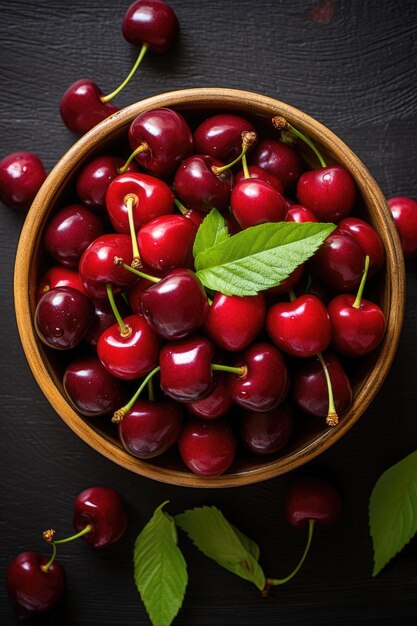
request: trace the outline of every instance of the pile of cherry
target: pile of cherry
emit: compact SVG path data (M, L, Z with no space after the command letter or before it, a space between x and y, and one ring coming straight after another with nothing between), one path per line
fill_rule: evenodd
M130 125L129 142L133 153L126 162L120 156L100 155L84 166L76 181L77 203L61 208L52 217L44 231L44 246L54 263L39 282L35 324L40 339L52 349L74 351L75 356L64 372L63 384L68 397L79 413L90 418L112 415L125 449L142 460L159 456L177 443L180 455L189 470L206 477L227 472L235 459L239 436L244 448L257 455L273 455L286 446L293 431L293 410L324 418L331 427L352 404L352 389L341 358L365 357L383 338L385 320L380 307L361 297L366 277L375 275L384 265L384 249L378 233L362 219L350 216L358 198L352 176L340 165L327 166L313 143L281 118L274 118L269 138L259 138L253 123L237 114L219 114L205 119L192 133L186 119L176 111L162 108L141 113ZM286 280L266 292L242 297L206 292L193 271L193 246L198 227L213 206L224 215L231 233L266 222L337 222L337 226L305 267L299 266ZM288 138L307 143L321 161L322 167L307 172L296 143L288 144Z

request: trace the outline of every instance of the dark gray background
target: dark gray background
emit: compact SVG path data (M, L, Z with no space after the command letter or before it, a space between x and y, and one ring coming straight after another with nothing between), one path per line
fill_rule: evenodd
M374 0L211 1L177 0L172 2L181 23L181 40L174 53L164 56L148 55L139 74L115 102L121 106L150 95L178 88L200 86L226 86L257 91L286 101L313 115L342 137L365 162L388 197L399 193L416 197L417 84L416 79L417 4L412 0L397 2ZM1 351L1 500L0 623L15 624L14 612L4 593L4 572L10 558L24 549L43 550L40 532L51 525L64 532L71 530L72 500L81 489L94 484L113 486L126 498L130 511L129 531L120 544L97 554L81 541L62 551L60 558L68 574L66 601L53 613L34 621L39 624L136 626L149 624L132 580L132 547L134 538L159 503L168 498L173 514L193 505L214 504L260 544L264 569L271 576L286 575L295 563L304 544L304 534L287 527L282 518L282 497L289 478L285 476L259 485L222 491L197 491L161 485L136 476L108 462L76 437L55 414L34 382L22 352L14 320L12 282L14 253L23 217L1 205L0 251ZM318 529L308 560L297 578L264 601L253 587L200 556L186 540L180 540L189 566L190 580L185 602L176 624L246 626L328 624L414 624L417 617L417 544L415 539L376 580L371 578L372 553L367 524L367 501L373 485L382 471L417 447L416 262L407 265L408 295L404 330L397 357L382 390L360 422L335 446L310 466L329 472L340 485L346 507L342 520L330 529ZM129 1L115 0L0 0L0 156L21 148L38 152L49 170L75 139L59 119L58 100L68 85L80 77L91 77L108 93L120 82L137 53L121 37L120 24Z

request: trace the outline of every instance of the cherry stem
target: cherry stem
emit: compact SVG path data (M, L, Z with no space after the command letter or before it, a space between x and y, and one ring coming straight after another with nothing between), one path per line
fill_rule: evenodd
M149 47L149 44L143 42L141 49L137 58L132 68L127 76L123 81L114 91L107 95L101 97L101 101L104 103L111 101L128 83L134 75L141 63Z
M246 154L245 153L242 157L242 166L244 174L244 178L247 179L251 178L247 162Z
M134 274L151 282L158 283L162 279L147 274L132 267L126 264L121 257L114 256L114 264L120 266Z
M148 399L153 402L155 399L154 388L153 384L153 380L151 377L148 382Z
M212 166L212 171L215 175L219 175L226 171L241 161L248 151L256 141L257 137L256 133L252 131L243 131L241 135L242 137L242 150L238 157L237 157L230 163L220 167L216 166Z
M175 198L174 201L175 204L177 208L178 208L182 215L187 215L189 211L181 202L179 199Z
M282 131L286 131L292 133L296 137L300 139L310 147L317 157L322 167L326 167L326 163L323 157L311 139L300 131L291 125L284 117L280 116L275 116L272 120L273 125L278 129Z
M358 290L355 301L354 302L352 306L357 309L359 309L361 305L361 303L363 292L365 285L368 273L370 263L370 259L369 255L366 255L365 260L365 264L363 274Z
M127 194L124 199L124 203L127 208L130 233L132 244L132 248L133 254L132 267L137 268L135 269L142 267L138 245L135 226L134 219L133 211L133 207L138 204L139 200L136 194Z
M277 586L282 585L288 582L295 577L298 572L301 568L306 558L310 548L312 540L315 524L315 520L311 519L310 518L308 528L308 536L306 545L302 556L299 562L294 570L286 577L282 579L274 579L266 578L266 587L271 586Z
M247 366L237 367L230 366L217 364L212 364L211 367L213 371L220 371L232 373L236 374L241 377L244 377L247 373Z
M321 353L317 353L317 356L323 369L325 375L328 392L329 403L328 408L328 414L326 420L326 425L333 427L337 425L339 421L334 402L333 390L331 381L328 369Z
M292 301L296 300L296 295L293 289L289 289L288 294L291 302L294 302Z
M149 146L146 141L143 141L131 154L127 160L124 165L117 170L119 174L125 173L131 163L137 155L143 152L146 152L150 150Z
M93 530L93 525L87 524L82 530L75 534L69 537L60 540L52 541L47 539L48 543L52 546L52 555L50 559L46 564L41 566L42 571L48 572L54 561L56 557L57 551L57 545L68 543L81 537Z
M111 283L107 283L106 288L108 299L114 315L118 324L120 328L120 333L121 337L129 337L132 332L131 328L125 324L118 310L114 297Z
M113 414L112 421L114 423L120 423L123 419L126 414L132 407L140 395L143 390L155 374L160 371L160 366L157 366L147 375L140 385L138 389L134 395L129 402L120 409L119 409Z

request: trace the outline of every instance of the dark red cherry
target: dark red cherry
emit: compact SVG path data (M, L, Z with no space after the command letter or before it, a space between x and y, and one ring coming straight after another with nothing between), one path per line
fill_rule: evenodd
M178 30L178 20L172 8L162 0L136 0L127 10L123 18L122 29L123 35L128 42L134 45L139 46L145 43L153 50L159 53L166 52L174 43Z
M192 221L181 215L164 215L154 219L141 228L138 234L138 243L141 259L150 267L158 271L163 272L176 267L187 268L191 269L194 267L193 246L197 230Z
M143 317L138 315L131 315L124 318L123 321L128 330L126 334L122 332L119 324L115 324L104 331L97 342L97 353L104 367L115 377L125 380L133 380L144 376L158 365L159 343L157 336Z
M141 277L129 290L128 295L129 305L133 313L138 315L142 315L141 301L144 291L155 284L155 283ZM149 273L144 269L144 273Z
M268 311L266 319L266 328L271 339L278 348L295 357L310 357L326 349L330 343L331 335L331 327L329 315L323 303L314 295L307 294L297 297L293 302L282 302L274 304Z
M73 505L74 511L74 527L78 532L84 529L88 523L93 526L92 530L84 535L83 538L92 548L103 548L112 544L119 540L123 535L127 526L127 515L124 503L119 494L111 488L99 487L91 487L81 492L76 498Z
M300 281L303 275L304 269L304 263L295 269L291 274L278 285L273 287L269 288L265 293L275 296L286 294L295 288Z
M160 385L164 393L174 399L183 402L190 402L202 399L210 394L214 385L214 380L211 366L213 357L213 345L203 337L194 337L166 344L160 352Z
M228 381L226 373L222 372L216 372L214 376L214 387L211 393L203 399L198 401L186 403L188 410L195 415L204 419L216 419L226 414L233 404L229 391Z
M34 154L30 152L20 151L9 154L0 161L0 200L5 204L11 208L21 210L28 210L46 177L45 169L40 159Z
M61 600L65 586L65 573L61 564L55 560L46 572L42 569L51 558L31 551L25 551L18 555L9 563L6 574L6 589L15 606L20 619L26 619L32 616L47 611L53 607Z
M253 453L259 455L266 455L275 453L284 447L288 442L291 436L293 430L293 426L291 414L288 409L282 407L278 407L270 411L262 413L251 411L245 411L240 418L240 433L244 446Z
M285 188L290 188L294 186L303 171L303 163L297 151L289 145L277 140L266 139L259 142L255 147L251 153L250 162L272 173L281 180Z
M114 293L119 293L131 287L136 280L136 276L121 266L115 265L114 260L115 257L122 257L128 266L132 261L132 247L130 235L109 233L111 234L105 234L93 241L83 254L80 261L79 267L79 271L83 287L90 297L94 299L107 299L107 290L106 286L109 282L112 285Z
M391 210L399 235L405 259L417 257L417 202L409 197L398 196L388 200L388 204Z
M165 108L161 108L142 113L133 121L129 129L129 140L132 150L137 150L141 145L142 151L134 157L141 166L156 176L164 178L173 173L182 161L192 152L193 142L191 131L185 119L178 112Z
M134 456L144 460L161 455L175 444L181 432L183 420L183 411L180 404L168 399L158 401L138 400L124 416L118 427L119 435L122 443L126 450Z
M125 160L117 156L104 155L97 157L88 163L82 170L78 177L76 184L76 190L79 198L86 206L92 210L100 212L106 212L106 206L105 201L107 190L110 184L119 174L119 169L124 166ZM127 172L137 171L137 167L134 161L127 167Z
M212 171L212 167L222 167L223 163L212 157L204 155L193 155L182 162L177 170L174 181L174 187L177 194L186 205L190 209L200 210L208 212L214 207L219 211L223 211L229 206L230 200L230 196L233 184L233 176L228 170L220 174L216 174Z
M228 423L222 420L218 420L210 422L195 419L188 422L184 428L179 440L179 451L182 459L188 468L194 473L201 476L217 476L222 474L228 470L234 461L236 450L236 441L234 433Z
M47 346L59 350L68 350L79 344L86 334L94 318L94 306L88 298L78 290L67 287L57 287L46 292L41 298L36 308L34 321L36 330L39 337Z
M242 148L242 132L255 132L254 125L242 117L234 114L219 114L208 118L202 122L194 132L194 149L196 153L208 155L225 163L229 163L235 159L240 155Z
M289 377L284 359L278 350L268 343L254 343L244 351L234 364L236 366L246 366L246 373L242 376L230 374L230 394L235 403L247 409L262 412L271 410L280 404L286 396L289 386Z
M318 359L314 359L295 375L293 386L293 393L296 405L302 410L312 415L320 417L327 417L329 404L329 399L325 376L322 366ZM335 407L339 416L351 406L352 400L352 389L348 378L341 363L337 357L330 353L325 353L323 357L327 367L332 385Z
M332 289L339 292L344 292L355 291L359 284L362 276L365 263L365 255L359 245L350 235L334 232L329 235L311 260L311 268L315 275L326 285Z
M121 233L129 233L128 209L126 202L126 196L133 196L133 218L136 231L150 221L160 216L174 212L174 196L167 184L153 176L147 174L132 172L117 176L109 185L106 196L106 205L110 219L115 230Z
M343 294L335 297L327 306L332 329L332 347L341 354L350 357L362 357L376 348L382 340L385 330L385 315L378 305L362 298L359 307L354 307L356 296L348 294Z
M266 182L258 178L256 179L249 178L241 181L235 185L232 192L230 201L232 213L239 224L243 229L260 224L268 222L276 222L284 220L287 208L286 203L282 195L273 187Z
M364 253L370 257L369 275L372 276L378 272L383 267L385 260L385 252L383 243L379 235L371 225L364 221L356 217L349 217L339 221L336 232L350 235L359 245Z
M62 97L60 103L60 111L61 117L66 126L72 131L78 133L83 134L120 109L109 102L102 102L103 93L93 81L88 79L81 79L70 85Z
M281 180L276 176L272 173L256 165L249 165L248 169L251 179L258 179L262 180L267 183L273 187L282 195L284 191L284 186ZM242 170L236 174L235 179L235 185L239 182L245 179L245 174L243 170Z
M319 524L325 526L333 524L341 514L343 507L341 497L333 486L329 482L317 477L309 476L306 476L293 479L286 493L284 503L284 513L287 522L296 528L307 528L309 520L313 520Z
M69 398L77 411L83 415L90 417L95 417L112 413L124 404L126 394L119 380L115 379L103 366L97 357L89 356L85 356L77 359L70 364L65 371L63 379L63 386Z
M300 204L310 209L320 221L329 222L337 222L346 217L352 212L356 198L356 188L354 180L348 171L339 165L321 168L306 172L299 179L297 185L297 197Z
M163 338L169 340L175 340L182 339L196 331L203 323L208 313L209 307L207 296L201 282L191 270L178 268L172 270L162 279L144 292L141 297L141 304L142 312L152 328Z
M45 292L56 287L70 287L79 291L85 295L87 295L82 284L80 277L77 271L60 266L54 266L49 269L42 277L39 283L36 296L36 301L38 302Z
M236 352L245 348L254 341L261 330L265 320L266 305L262 293L255 296L227 296L220 293L216 293L204 324L204 330L217 345L226 350Z
M93 302L95 310L94 319L85 337L85 341L92 347L95 348L101 333L115 323L115 317L113 311L109 302L105 300L94 300ZM116 298L116 305L122 317L128 315L129 310L123 298L121 297Z
M76 268L83 253L93 240L100 236L104 232L103 223L99 217L81 205L77 204L72 204L58 211L49 223L45 231L44 238L44 244L47 251L53 258L64 266Z
M305 223L306 222L316 222L318 221L316 217L313 212L309 209L300 205L292 205L288 208L285 220L287 222Z

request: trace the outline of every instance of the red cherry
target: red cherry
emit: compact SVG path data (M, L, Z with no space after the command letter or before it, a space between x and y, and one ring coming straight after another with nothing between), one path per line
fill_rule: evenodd
M281 350L295 357L309 357L323 351L328 347L331 337L331 327L329 315L323 303L314 295L305 294L290 302L283 302L275 304L268 310L266 321L266 328L271 339Z
M333 524L341 514L343 506L340 496L334 487L328 482L320 478L306 476L293 479L286 493L284 503L284 512L287 522L296 528L306 528L311 520L325 526Z
M203 328L209 336L217 345L226 350L236 352L245 348L256 339L264 324L266 307L263 295L239 297L235 296L227 296L217 292L209 309L207 317Z
M358 308L354 307L356 296L348 294L342 294L334 298L328 305L328 309L332 330L332 347L341 354L350 357L362 357L376 348L382 340L385 332L385 315L378 305L362 298Z
M385 252L383 243L379 235L371 225L364 221L356 217L349 217L339 221L336 232L350 235L359 245L364 253L370 257L369 275L372 276L378 272L383 267L385 260Z
M269 288L265 293L275 296L286 294L293 290L300 281L303 275L304 269L304 263L295 269L291 274L278 285L273 287Z
M417 257L417 202L409 197L398 196L388 200L388 204L391 210L399 235L405 259Z
M40 159L34 154L30 152L19 151L10 154L4 157L0 162L0 200L5 204L11 208L21 210L28 210L46 177L45 169Z
M94 319L85 337L86 342L92 347L95 348L102 332L114 324L115 319L113 311L109 302L105 300L94 300L93 303L95 308ZM127 305L121 296L120 298L116 299L117 308L122 316L128 315L129 311Z
M230 202L233 215L243 229L260 224L268 222L275 222L284 221L287 209L286 203L282 195L273 187L266 182L258 178L254 179L250 178L241 181L235 185L232 191Z
M192 221L181 215L164 215L154 219L141 228L138 234L138 243L141 259L150 267L158 271L163 272L176 267L180 267L192 269L194 267L193 248L196 232L196 228Z
M179 440L179 451L182 459L189 469L194 473L201 476L217 476L222 474L228 470L234 461L236 450L236 440L234 434L229 425L221 420L209 422L195 419L190 421L186 424Z
M75 271L61 266L54 266L49 269L42 277L39 283L36 296L36 301L38 302L45 292L56 287L70 287L79 291L85 295L87 295L82 284L79 274Z
M354 291L359 285L362 275L365 262L365 256L359 244L350 235L334 232L329 235L311 260L311 267L313 271L323 283L335 291L344 292Z
M104 94L92 80L86 79L81 79L70 85L62 97L60 103L60 111L61 117L67 127L74 132L84 134L100 122L119 110L117 107L109 102L103 102L102 98Z
M225 163L229 163L235 159L240 155L242 147L242 132L255 132L254 126L248 121L240 116L232 114L219 114L208 118L202 122L194 132L194 149L196 153L208 155Z
M190 402L202 399L209 395L213 388L214 382L211 365L213 357L213 346L208 340L202 337L194 337L171 343L164 346L160 353L160 385L164 393L174 399L183 402Z
M151 49L159 53L166 52L173 44L177 34L178 28L178 20L172 8L162 0L136 0L127 10L124 16L122 27L123 35L128 42L139 47L142 44L148 44Z
M264 181L273 187L282 195L284 191L284 186L280 179L272 173L256 165L248 165L248 171L250 175L250 178L263 180ZM239 182L245 179L245 172L242 170L236 174L235 179L235 185Z
M286 409L282 407L278 407L270 411L262 413L251 411L244 412L241 417L240 426L240 433L244 446L253 453L259 455L267 455L275 453L284 447L288 442L291 436L293 428L291 413Z
M356 198L356 187L353 179L349 172L340 166L336 165L322 168L306 172L299 178L297 185L297 197L300 204L310 209L320 221L337 222L346 217L352 212Z
M150 287L156 283L154 283L141 277L129 290L128 295L129 305L133 313L138 315L142 315L141 301L143 293ZM147 273L145 269L145 273Z
M229 391L227 375L223 372L216 372L214 378L214 387L211 393L202 400L186 403L186 405L190 412L199 417L205 419L216 419L226 414L233 404Z
M108 156L106 155L97 157L87 164L81 171L77 179L76 186L77 193L80 199L86 206L92 210L105 213L106 209L105 199L107 190L110 184L119 174L119 170L125 164L125 160L117 156ZM129 172L137 171L137 167L134 162L129 164L126 171Z
M230 200L230 196L233 184L233 176L229 171L225 171L220 174L216 174L212 171L212 167L223 167L223 163L212 157L204 155L193 155L182 162L177 170L174 181L174 187L177 194L186 205L190 209L200 210L208 212L214 207L221 212L225 210L229 206Z
M285 188L289 188L293 187L303 171L303 166L302 161L297 151L289 145L279 141L268 139L260 141L251 153L251 163L260 167L273 174L281 180Z
M295 205L291 204L287 211L287 214L285 220L287 222L305 223L306 222L316 222L318 221L316 217L313 212L309 209L300 205Z
M94 548L103 548L112 544L119 540L125 532L127 524L127 515L123 501L119 494L111 488L99 487L91 487L81 492L76 498L74 502L74 527L78 532L83 530L88 523L92 526L92 530L83 536L83 539Z

